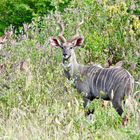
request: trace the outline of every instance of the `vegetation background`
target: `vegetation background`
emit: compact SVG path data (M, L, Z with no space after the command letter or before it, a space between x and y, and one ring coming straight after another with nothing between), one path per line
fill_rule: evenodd
M140 139L140 68L140 2L136 0L65 0L0 0L0 35L3 35L10 31L12 35L7 37L5 41L0 40L0 139L77 139L105 139L109 140L132 139L136 140ZM61 64L61 52L59 49L51 48L49 45L49 38L52 36L57 36L60 31L57 21L57 15L61 15L62 20L65 24L65 37L70 38L75 33L74 30L77 23L84 19L84 23L81 27L80 33L84 36L85 39L83 47L76 51L78 61L83 64L96 63L106 66L108 60L112 62L113 65L120 61L124 62L123 66L133 75L136 81L135 88L132 98L128 103L129 109L126 108L124 115L127 114L129 119L128 121L128 125L124 127L121 119L112 107L112 104L105 105L101 99L94 101L90 107L95 109L93 121L88 122L85 117L82 98L72 86L72 81L68 81L63 75Z

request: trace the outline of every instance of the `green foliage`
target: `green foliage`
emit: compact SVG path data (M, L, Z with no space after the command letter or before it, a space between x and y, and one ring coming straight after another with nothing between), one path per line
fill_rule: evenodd
M85 21L83 27L81 30L85 38L85 48L90 53L88 53L86 58L86 62L91 62L91 61L95 62L101 60L103 64L108 59L112 60L113 65L114 64L121 60L125 61L125 67L129 67L133 63L137 65L137 67L136 71L138 72L139 70L139 66L138 62L140 57L139 53L140 33L140 22L138 16L130 14L128 10L130 6L129 2L120 1L119 3L115 2L105 1L101 2L101 1L82 1L75 3L73 1L73 6L71 7L77 7L77 3L79 4L81 15L82 18L83 16Z
M16 44L12 44L12 39L9 43L7 42L2 50L3 54L5 52L10 55L2 55L0 60L2 64L6 64L5 68L1 70L0 77L0 122L0 137L3 139L7 138L10 139L22 139L20 138L29 139L65 139L67 135L67 139L115 139L139 139L139 112L137 112L139 106L135 109L137 109L132 115L127 109L126 111L129 117L129 122L127 126L123 127L121 123L121 119L114 109L110 103L107 107L103 107L103 102L101 99L93 101L90 107L95 109L93 120L89 121L85 118L83 103L82 97L77 92L71 85L71 81L67 81L63 75L62 68L60 65L61 62L60 57L60 51L54 48L50 49L51 48L44 43L40 44L39 36L44 33L40 31L40 35L31 28L27 33L32 31L33 35L31 40L27 38L16 42ZM28 74L29 73L28 68L32 75L31 82L27 82L29 81ZM24 66L19 67L21 61L25 61L27 64ZM17 36L19 40L22 36Z
M65 25L65 37L69 39L75 34L75 26L84 18L84 23L81 27L80 34L85 37L84 45L76 51L78 61L84 64L92 61L104 65L108 58L112 58L114 65L118 60L123 60L127 69L132 73L135 78L140 82L140 78L139 35L140 23L138 17L135 15L131 15L129 8L130 2L120 2L119 4L114 1L109 1L105 0L101 1L82 0L68 1L48 1L50 0L38 1L34 0L10 1L1 0L0 4L3 4L0 9L4 13L0 18L3 22L0 26L7 26L13 23L18 26L23 24L18 18L21 16L24 20L29 19L25 22L30 22L31 18L32 18L31 24L25 24L19 28L19 34L14 34L4 44L0 46L0 138L3 139L81 139L92 139L117 140L124 139L128 140L135 139L140 139L140 111L139 95L140 87L137 83L135 87L134 95L136 96L136 101L131 106L132 112L126 108L124 116L126 113L129 119L127 127L123 127L121 122L122 120L110 103L105 107L102 100L94 100L89 108L95 110L93 117L93 120L89 121L85 117L82 98L72 86L73 81L69 81L64 77L61 65L61 50L49 47L49 38L53 36L57 37L60 31L57 21L57 16L61 10L65 12L60 13ZM131 64L136 64L136 69L129 68ZM46 14L51 10L53 11L44 17L40 16L45 13ZM5 11L7 6L9 6L9 10ZM58 11L53 12L56 8ZM12 27L14 33L16 32Z
M17 29L23 25L23 23L31 23L32 18L38 16L43 16L47 14L51 11L53 11L57 9L61 11L63 11L66 6L71 2L67 0L61 1L56 2L55 0L51 1L53 0L1 0L0 3L0 34L1 36L4 32L5 28L12 24Z
M84 24L82 25L80 33L84 36L85 40L84 45L84 50L86 50L85 55L84 61L87 63L92 61L97 63L100 61L104 66L108 59L110 59L114 65L116 63L122 59L124 62L124 67L129 69L131 72L131 65L136 64L136 70L137 74L139 70L139 48L140 38L139 40L140 32L140 22L137 16L131 15L128 11L130 5L124 2L116 3L110 3L110 1L99 2L97 1L72 1L69 6L69 8L66 8L62 14L62 20L66 23L65 36L70 39L75 33L74 30L77 23L84 19ZM47 31L48 36L55 36L59 35L55 33L58 29L57 23L53 14L51 14L48 16L43 18L41 17L37 17L33 19L33 23L39 23L33 26L38 26L39 30L43 31L45 35ZM44 37L41 37L43 42ZM135 77L138 79L139 75Z

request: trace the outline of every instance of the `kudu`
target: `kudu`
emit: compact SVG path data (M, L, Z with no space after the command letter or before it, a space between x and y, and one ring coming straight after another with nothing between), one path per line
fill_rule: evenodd
M94 64L94 65L87 66L79 64L76 59L76 55L75 54L74 49L82 45L84 39L83 37L79 35L79 30L80 26L82 23L78 24L77 28L76 29L76 35L69 40L66 40L64 36L64 24L61 22L59 25L61 29L61 33L59 34L58 38L52 37L50 41L51 46L61 48L62 52L62 64L64 69L65 75L68 79L72 79L74 80L74 84L79 93L83 93L84 103L84 107L87 107L90 102L94 99L97 98L101 98L105 100L111 100L113 105L113 106L120 116L122 115L123 111L122 107L123 101L125 97L131 95L132 91L133 93L133 88L134 82L133 78L127 70L120 66L116 66L112 67L104 68L99 65ZM104 93L101 97L101 92Z

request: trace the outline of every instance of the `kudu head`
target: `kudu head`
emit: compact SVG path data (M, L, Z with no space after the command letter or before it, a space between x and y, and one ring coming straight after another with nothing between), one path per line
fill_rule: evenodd
M62 52L63 63L65 66L65 62L68 62L73 56L74 52L74 48L75 48L82 45L82 44L84 40L84 38L83 37L79 35L79 30L80 26L83 22L83 21L77 25L76 29L76 33L70 40L66 40L64 36L64 24L59 22L59 24L61 31L59 35L58 34L58 38L53 37L50 39L50 43L52 47L54 47L61 48Z

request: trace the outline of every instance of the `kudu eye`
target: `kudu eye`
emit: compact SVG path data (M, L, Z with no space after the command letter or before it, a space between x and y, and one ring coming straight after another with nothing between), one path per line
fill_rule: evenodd
M62 51L64 48L62 45L61 47Z

